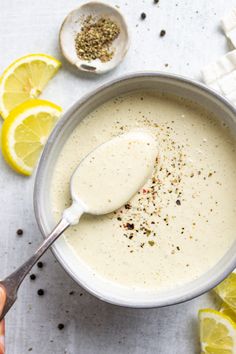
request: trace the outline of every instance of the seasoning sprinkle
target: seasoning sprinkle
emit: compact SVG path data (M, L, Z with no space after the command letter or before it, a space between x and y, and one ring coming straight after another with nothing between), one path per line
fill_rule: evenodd
M102 17L98 19L90 15L91 16L87 16L82 25L81 30L75 37L75 47L77 55L80 59L88 61L99 59L102 62L106 62L112 59L115 50L111 48L112 42L119 36L120 32L120 27L114 22L109 18Z
M19 236L23 235L23 230L22 229L18 229L16 233L17 233L18 237Z
M125 205L125 209L131 209L131 205L128 203L126 204Z
M128 223L124 226L129 230L133 230L134 228L134 224L132 223Z

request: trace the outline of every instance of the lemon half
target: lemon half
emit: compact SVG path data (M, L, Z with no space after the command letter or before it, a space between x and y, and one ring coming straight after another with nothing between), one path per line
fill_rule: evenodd
M0 112L3 118L7 117L12 109L28 99L37 98L50 79L55 75L61 65L59 61L51 56L44 54L29 54L31 55L24 56L13 62L3 73L0 79Z
M236 324L227 316L217 311L210 309L199 310L200 333L201 349L201 354L236 354Z
M31 175L49 135L51 132L62 111L60 107L48 101L36 99L34 100L30 100L21 104L14 109L3 123L1 136L2 150L4 158L11 168L12 168L19 173L26 175Z

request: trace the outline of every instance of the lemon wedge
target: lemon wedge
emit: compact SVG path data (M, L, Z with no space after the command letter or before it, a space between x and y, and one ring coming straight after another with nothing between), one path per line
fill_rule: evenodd
M201 349L201 354L236 354L236 324L227 316L217 311L210 309L199 310L200 333Z
M61 65L59 61L51 56L43 54L29 54L31 55L24 56L13 62L3 73L0 80L0 112L3 118L5 119L13 108L25 101L33 98L37 98L50 79L55 75Z
M231 273L224 281L217 286L214 290L216 293L223 301L225 303L235 312L236 312L236 275L235 273Z
M226 303L224 303L221 305L220 312L223 313L225 315L227 315L229 317L236 323L236 312L231 309Z
M3 123L1 137L2 151L4 158L11 168L12 168L19 173L26 175L31 175L46 141L56 122L60 116L62 111L60 107L48 101L36 99L34 100L28 100L15 108Z

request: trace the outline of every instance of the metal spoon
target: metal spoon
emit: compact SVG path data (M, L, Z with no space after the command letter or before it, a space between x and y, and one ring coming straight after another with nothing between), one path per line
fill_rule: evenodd
M112 212L123 205L143 186L153 170L157 154L157 145L153 136L144 131L136 131L121 135L99 146L83 159L76 169L71 178L70 184L70 188L72 199L72 205L68 209L64 210L61 220L32 256L26 262L10 275L0 282L0 292L5 292L5 303L0 314L0 322L12 306L16 300L18 288L26 276L34 265L59 236L71 225L78 224L80 218L83 213L87 213L99 215ZM81 186L81 180L87 171L89 176L91 177L92 168L96 173L93 179L100 180L97 184L97 192L95 187L92 192L101 199L101 191L106 187L103 182L102 177L104 175L112 177L108 179L109 185L107 189L111 195L108 196L112 198L112 191L116 190L117 199L113 205L107 197L102 202L101 207L96 204L95 206L86 204L86 195L81 199L77 186ZM125 154L123 164L128 170L127 174L128 180L124 181L124 171L116 170L119 163L119 153L122 149ZM121 182L123 177L123 186L122 183L114 185L112 176L116 173L121 175ZM94 157L98 157L100 162L110 159L107 166L108 170L104 171L105 161L103 166L98 165ZM136 158L136 170L129 169L126 165L132 165L130 160ZM137 155L137 148L137 143L141 143L140 148L140 154ZM126 195L123 193L124 185L127 191ZM136 178L138 168L140 178Z

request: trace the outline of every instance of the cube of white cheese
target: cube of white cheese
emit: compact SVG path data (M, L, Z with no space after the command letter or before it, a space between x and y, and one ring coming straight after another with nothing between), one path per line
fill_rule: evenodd
M222 19L221 24L222 28L227 38L229 39L230 43L233 47L234 48L236 48L236 8L234 8Z
M234 103L236 103L236 49L219 58L216 62L209 65L202 70L203 81L209 86L220 93L225 96Z

